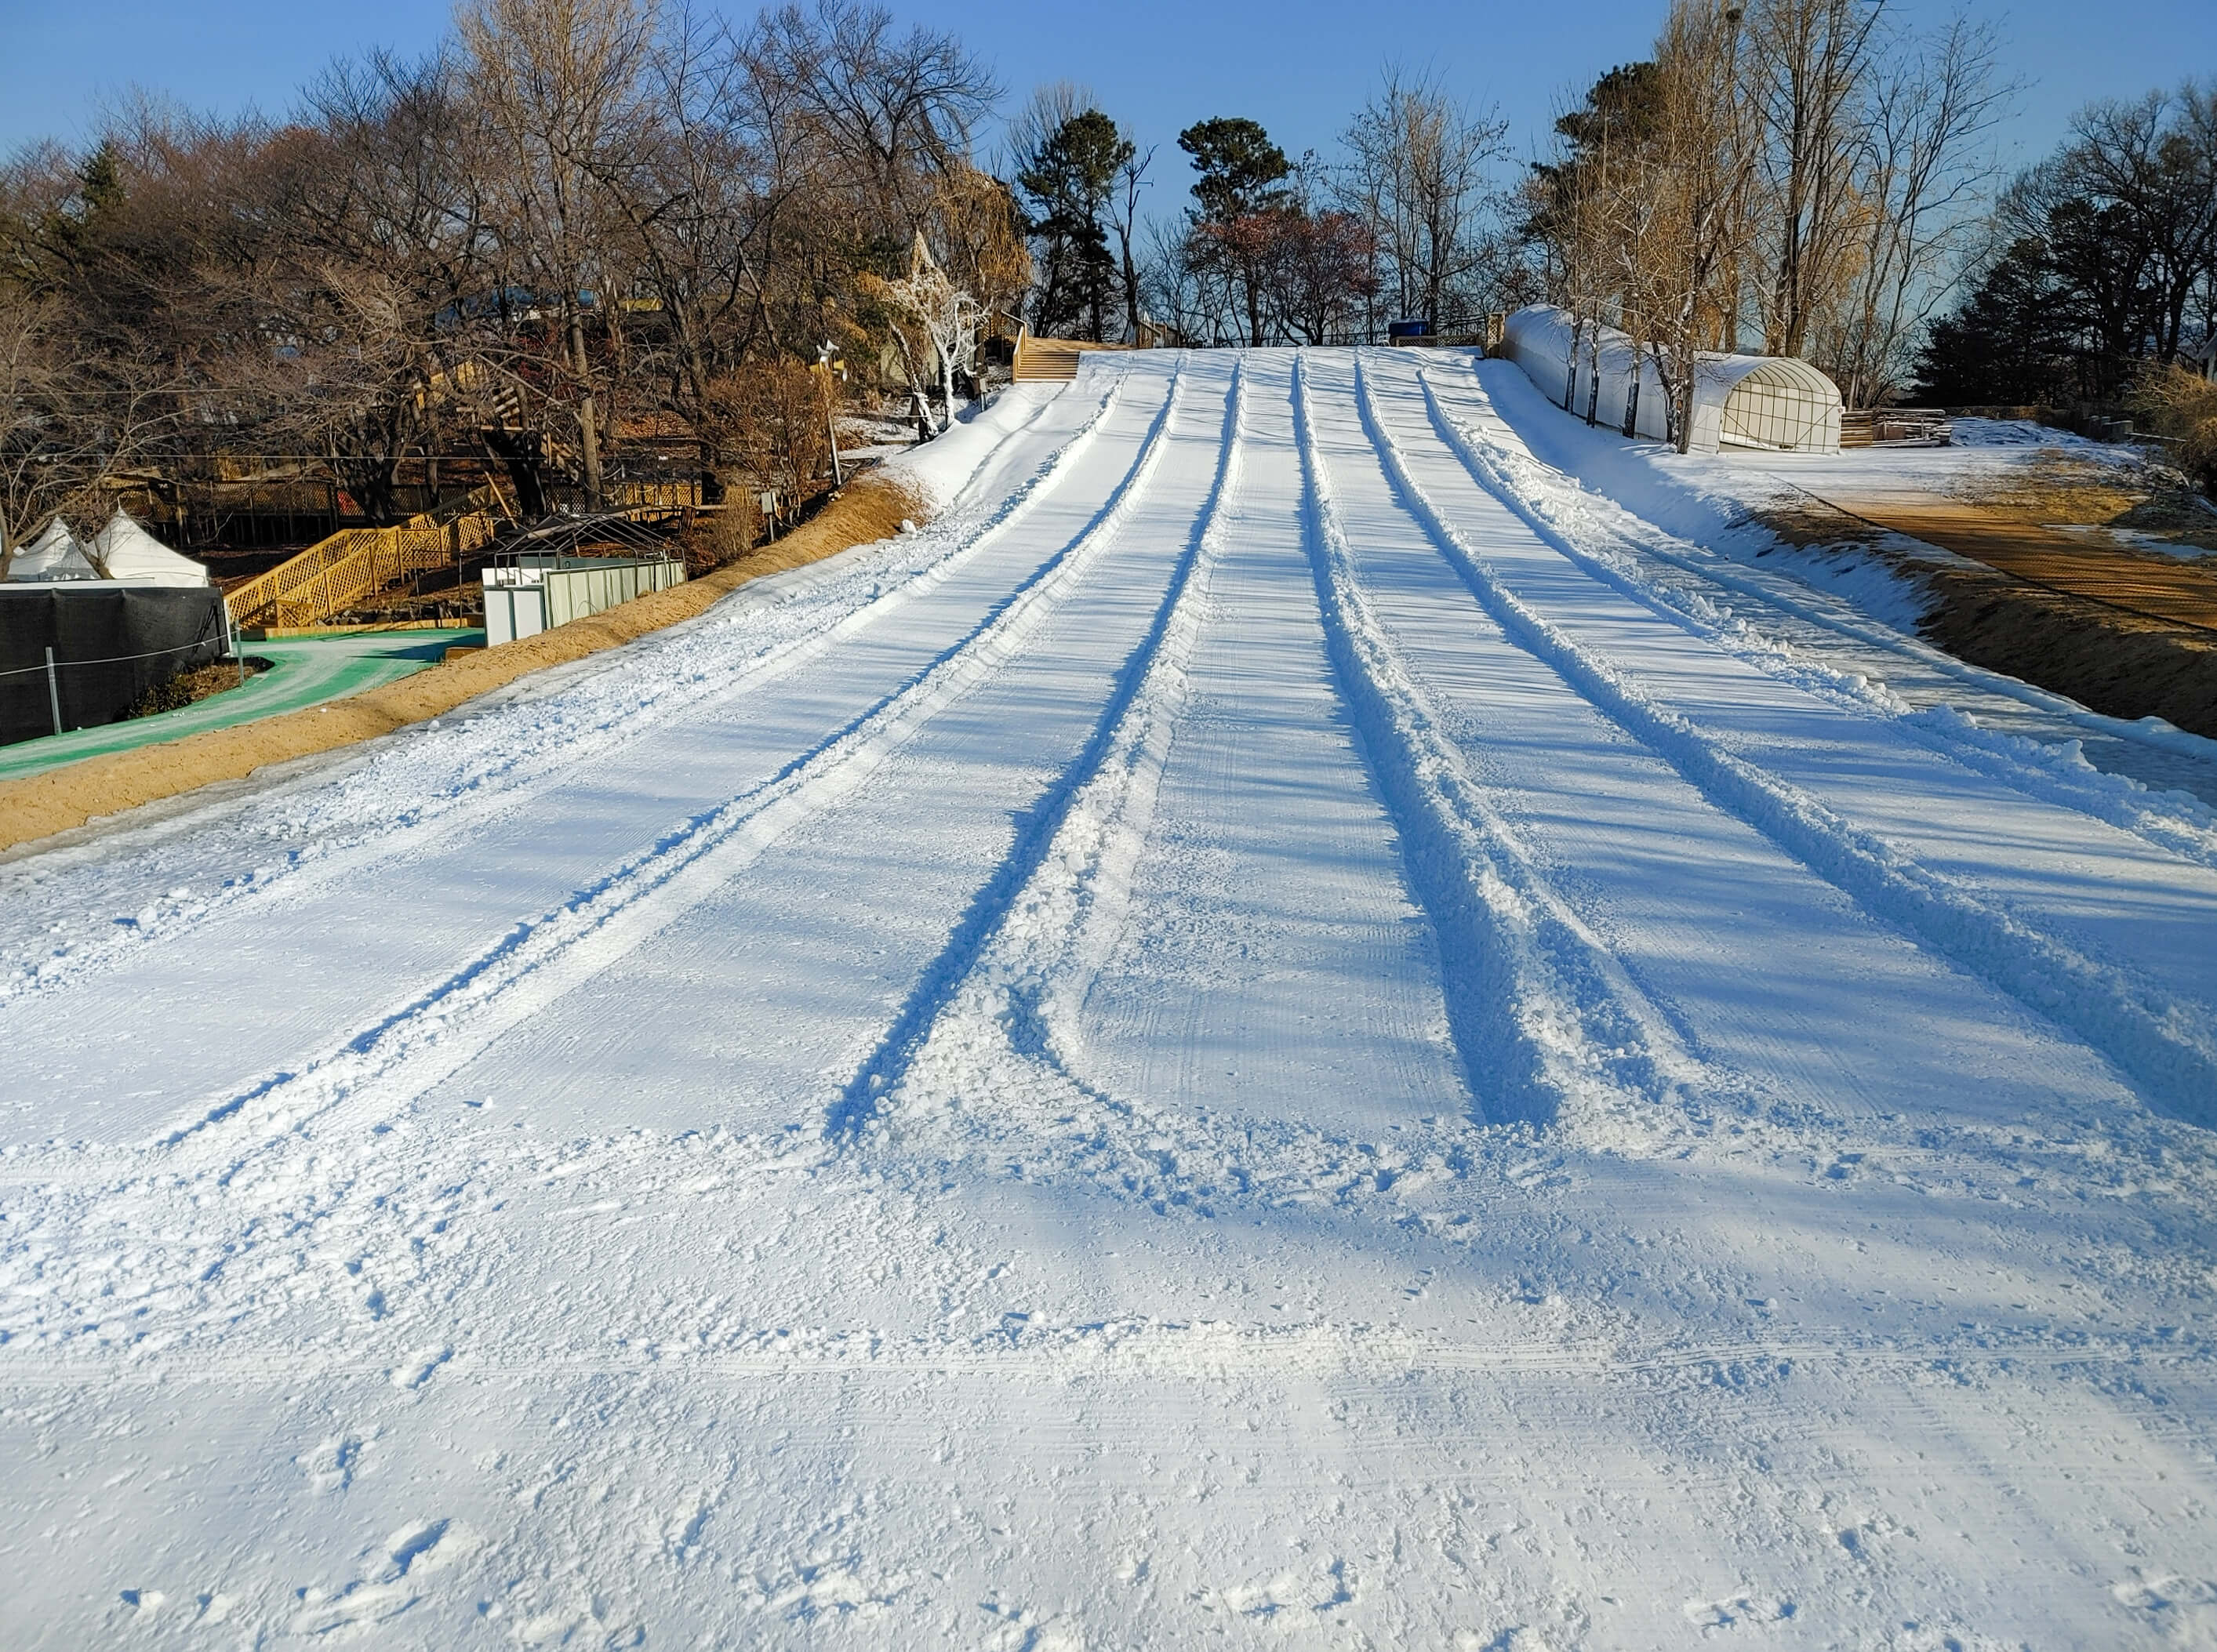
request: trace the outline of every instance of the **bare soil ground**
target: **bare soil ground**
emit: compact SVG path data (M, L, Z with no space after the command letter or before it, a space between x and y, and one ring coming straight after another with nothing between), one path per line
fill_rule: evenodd
M2128 465L2060 448L2046 448L2024 465L1965 475L1954 492L1957 500L1997 515L2028 523L2119 530L2179 546L2183 551L2217 552L2217 513L2172 476L2149 465ZM2111 536L2108 543L2137 549Z
M1891 493L1820 499L1770 519L1772 528L1796 544L1861 542L1921 583L1935 599L1923 627L1926 638L1961 658L2070 696L2097 711L2127 719L2157 715L2189 731L2217 738L2217 568L2113 544L2091 543L2056 526L2090 519L2107 525L2152 507L2165 514L2178 508L2066 460L2006 478L1981 503L1932 494ZM1955 553L1945 558L1920 556L1906 539Z
M1892 532L1933 544L2036 585L2133 613L2138 618L2217 631L2217 573L2194 563L2115 545L2090 542L2013 513L1930 496L1892 495L1880 499L1834 498L1835 502Z

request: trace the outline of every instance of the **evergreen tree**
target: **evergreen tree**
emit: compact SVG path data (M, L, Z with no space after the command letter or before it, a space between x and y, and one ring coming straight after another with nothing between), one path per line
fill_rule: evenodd
M1189 244L1197 264L1233 284L1244 304L1251 344L1264 342L1263 304L1270 282L1272 258L1280 240L1275 220L1299 208L1287 181L1294 170L1286 156L1258 123L1242 118L1214 118L1187 128L1176 139L1199 175L1190 191L1197 204Z
M1084 336L1101 341L1118 292L1117 262L1108 246L1112 203L1119 171L1137 152L1108 115L1090 108L1064 121L1041 141L1018 170L1016 183L1030 209L1029 231L1043 243L1042 277L1034 305L1034 330L1049 336L1082 328Z
M1524 215L1518 230L1522 237L1553 253L1569 243L1572 207L1607 151L1630 157L1650 139L1661 117L1662 93L1658 65L1649 60L1613 67L1596 80L1580 105L1556 119L1553 130L1565 140L1565 152L1557 161L1533 163L1531 178L1523 193Z
M2025 238L2014 243L1994 263L1954 314L1933 321L1917 364L1919 398L1942 406L2052 404L2071 399L2078 385L2071 298L2050 266L2048 248L2038 239Z
M1176 142L1188 153L1199 176L1190 189L1204 221L1222 225L1285 204L1289 194L1284 184L1292 171L1288 159L1257 122L1242 118L1214 118L1186 128Z

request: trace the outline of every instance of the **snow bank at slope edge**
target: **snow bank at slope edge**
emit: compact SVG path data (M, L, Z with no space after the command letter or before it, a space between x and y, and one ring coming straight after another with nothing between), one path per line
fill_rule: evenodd
M1755 517L1755 510L1769 506L1788 509L1799 502L1791 480L1714 455L1680 455L1658 442L1628 440L1605 428L1591 428L1546 399L1511 362L1478 362L1479 379L1498 410L1535 456L1667 531L1739 561L1783 562L1793 574L1889 626L1914 635L1932 600L1914 583L1853 545L1803 547L1790 545Z

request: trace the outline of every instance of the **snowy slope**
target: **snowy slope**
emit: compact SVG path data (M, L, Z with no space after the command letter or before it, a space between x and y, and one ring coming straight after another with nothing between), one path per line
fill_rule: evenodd
M2075 459L2128 465L2136 454L2042 428L1992 421L1957 420L1956 444L1945 448L1860 449L1834 455L1751 452L1680 455L1658 441L1628 441L1606 428L1591 428L1549 403L1511 363L1478 362L1491 414L1510 427L1532 455L1589 490L1577 508L1615 522L1621 553L1647 565L1650 584L1677 603L1732 607L1756 598L1739 623L1757 622L1762 644L1786 642L1798 656L1881 682L1893 699L1957 724L1967 716L1992 733L2067 749L2039 755L2039 761L2071 770L2091 766L2158 791L2178 789L2217 804L2217 743L2153 718L2128 721L2094 712L2056 693L1955 659L1915 635L1930 599L1918 583L1856 544L1798 547L1780 539L1758 514L1805 509L1818 499L1953 493L2060 446ZM1937 546L1897 538L1893 547L1929 565L1964 560Z
M340 761L0 868L0 1644L133 1644L1678 1647L1714 1633L1775 1648L2217 1645L2212 1195L2217 1189L2217 835L2208 809L1986 722L1998 687L1928 669L1906 696L1858 663L1905 642L1578 484L1496 376L1452 356L1320 351L1090 358L1078 383L1003 403L914 462L943 512L929 528L744 592L700 620Z

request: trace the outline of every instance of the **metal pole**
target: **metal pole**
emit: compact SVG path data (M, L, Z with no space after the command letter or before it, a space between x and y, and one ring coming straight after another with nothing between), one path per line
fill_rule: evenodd
M819 346L818 367L823 370L825 392L827 424L835 489L844 486L836 424L836 396L833 391L832 361L834 351L832 343L827 340Z
M46 668L49 685L50 702L54 734L59 737L64 731L59 699L57 672L52 647L49 646L45 649Z
M838 397L831 389L831 339L825 339L816 348L816 363L824 374L824 428L831 438L831 486L843 489L847 484L838 467Z

